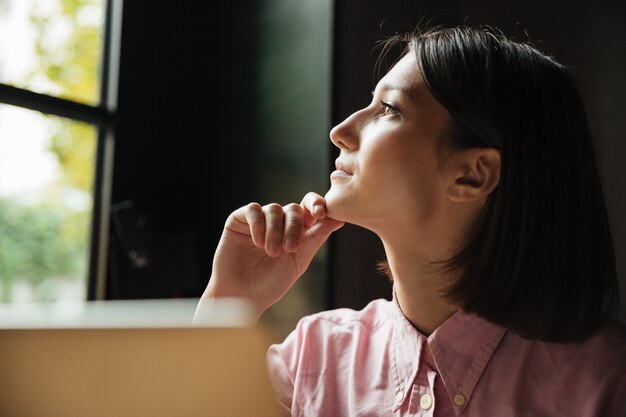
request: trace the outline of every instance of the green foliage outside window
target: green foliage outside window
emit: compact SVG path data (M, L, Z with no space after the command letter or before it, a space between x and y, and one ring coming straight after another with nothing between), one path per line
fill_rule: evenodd
M38 206L23 206L15 204L8 200L0 199L0 254L1 296L0 301L9 303L13 284L20 279L28 280L35 287L42 285L47 278L56 277L76 277L85 272L81 266L81 259L85 257L83 252L86 245L84 233L73 233L72 223L77 224L84 223L85 213L69 213L54 207ZM78 217L73 222L71 217Z

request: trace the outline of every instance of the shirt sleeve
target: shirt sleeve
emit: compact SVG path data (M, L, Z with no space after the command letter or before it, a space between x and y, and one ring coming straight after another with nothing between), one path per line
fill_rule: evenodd
M278 401L285 416L290 416L295 415L297 409L294 398L294 382L296 378L297 369L297 365L299 361L300 344L301 322L297 327L281 344L272 344L269 348L266 354L266 362L270 379L276 400Z

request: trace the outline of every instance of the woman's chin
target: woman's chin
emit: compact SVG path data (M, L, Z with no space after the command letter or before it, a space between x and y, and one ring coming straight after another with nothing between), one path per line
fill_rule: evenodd
M328 215L330 218L341 221L348 221L346 208L347 206L345 199L342 194L338 193L335 189L331 188L324 196Z

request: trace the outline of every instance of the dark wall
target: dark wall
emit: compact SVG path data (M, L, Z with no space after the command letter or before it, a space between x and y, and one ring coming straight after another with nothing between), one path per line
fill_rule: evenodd
M254 185L250 180L256 143L255 96L255 2L155 2L144 0L124 1L118 117L116 136L112 201L119 217L131 219L125 231L112 224L107 298L139 298L199 296L205 287L210 271L211 255L218 241L224 221L232 209L255 197ZM143 267L138 267L128 258L128 245L144 248L149 262ZM132 202L133 209L119 208ZM133 218L139 222L133 229Z
M368 103L373 85L372 75L377 52L372 49L376 41L388 35L410 29L417 23L448 24L468 23L495 26L517 41L530 41L540 49L570 67L589 111L591 125L596 138L618 259L618 272L621 282L622 300L626 299L626 203L624 183L626 176L626 84L626 29L626 9L622 2L605 0L591 2L582 0L549 2L538 0L503 2L494 0L436 1L413 1L391 0L385 2L357 0L338 0L335 4L334 100L333 124L338 123L354 111ZM332 266L334 287L331 296L331 305L360 308L373 298L390 296L390 285L375 272L375 263L384 256L382 246L374 235L361 229L345 227L333 237ZM626 300L621 308L621 317L626 320Z
M224 3L194 1L160 2L135 0L124 2L118 120L114 161L113 201L106 298L139 298L200 297L209 279L213 255L227 217L233 210L251 201L287 203L300 200L307 191L323 192L327 180L327 151L330 110L330 72L331 0L318 0L301 4L288 0L235 0ZM327 264L322 250L303 278L266 316L275 320L278 327L289 331L301 316L326 307Z

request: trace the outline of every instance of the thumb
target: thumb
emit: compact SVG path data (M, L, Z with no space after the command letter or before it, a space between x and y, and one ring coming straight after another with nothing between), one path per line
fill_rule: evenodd
M335 231L344 226L345 222L327 217L316 222L310 229L305 232L301 245L301 250L308 252L317 252L321 246L325 243L329 236Z

